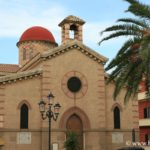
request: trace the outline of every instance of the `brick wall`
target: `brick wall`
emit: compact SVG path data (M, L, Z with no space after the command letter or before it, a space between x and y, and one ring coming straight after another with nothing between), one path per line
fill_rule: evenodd
M150 134L150 127L140 127L140 140L141 142L145 142L145 136L146 134Z
M150 107L150 101L140 101L139 104L139 119L143 119L144 117L144 108L149 107Z

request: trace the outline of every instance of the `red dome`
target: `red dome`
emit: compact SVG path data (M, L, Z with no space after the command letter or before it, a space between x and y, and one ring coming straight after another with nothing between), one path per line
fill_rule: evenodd
M54 37L50 31L45 28L39 26L36 26L32 27L28 29L25 31L24 32L20 38L19 42L34 40L42 41L46 41L55 43L55 41Z

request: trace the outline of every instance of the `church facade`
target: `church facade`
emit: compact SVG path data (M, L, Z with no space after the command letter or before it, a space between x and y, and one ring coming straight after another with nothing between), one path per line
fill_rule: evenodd
M51 91L55 97L55 101L60 103L61 107L59 116L56 122L52 120L51 133L51 144L54 150L63 150L64 141L66 140L66 131L71 130L71 131L80 132L80 150L115 150L128 144L132 141L132 130L135 129L136 140L138 141L139 133L138 124L138 105L137 101L129 101L129 103L125 105L123 101L124 91L122 91L115 102L112 97L114 87L113 83L106 85L107 74L105 73L104 68L107 58L96 52L83 43L83 35L82 28L85 23L85 21L75 16L68 16L60 23L62 43L59 46L56 42L54 37L51 32L44 28L37 26L29 28L22 34L18 43L17 44L19 51L19 65L0 64L0 150L27 150L48 150L48 120L42 120L38 104L41 99L47 102L47 96ZM70 39L70 31L73 31L74 35Z

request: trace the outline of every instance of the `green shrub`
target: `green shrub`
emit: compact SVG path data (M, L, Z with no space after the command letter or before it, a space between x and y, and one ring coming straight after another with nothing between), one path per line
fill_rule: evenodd
M67 137L66 141L64 143L64 148L66 148L66 150L78 150L79 148L79 144L78 137L76 133L72 131L67 131L66 133Z

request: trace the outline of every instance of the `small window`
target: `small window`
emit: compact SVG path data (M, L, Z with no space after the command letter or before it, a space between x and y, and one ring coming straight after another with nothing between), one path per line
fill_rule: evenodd
M20 128L23 129L28 129L28 106L25 104L24 103L21 107L20 112Z
M30 49L30 59L34 58L33 57L33 51L34 50Z
M23 60L26 60L26 49L24 47L23 52Z
M114 112L114 129L120 129L120 109L116 106L114 109L113 114Z
M144 108L144 118L150 118L150 107L146 108Z

